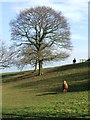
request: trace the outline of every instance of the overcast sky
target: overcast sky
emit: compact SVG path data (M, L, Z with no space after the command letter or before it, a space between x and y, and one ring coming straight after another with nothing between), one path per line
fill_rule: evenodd
M61 11L63 14L67 19L69 23L71 30L71 40L73 47L73 49L70 58L69 58L63 62L60 62L62 61L56 63L45 65L43 66L45 67L58 66L64 64L71 64L74 57L75 58L77 59L77 62L80 62L80 59L87 59L88 57L88 0L1 0L0 5L0 16L1 14L0 23L0 35L2 40L6 41L6 44L9 45L11 41L10 40L10 28L9 24L11 20L15 18L20 11L21 10L25 10L23 9L37 6L47 6L51 7L57 11ZM17 69L15 68L10 68L12 69L8 69L8 71L14 71ZM5 69L4 71L6 71Z

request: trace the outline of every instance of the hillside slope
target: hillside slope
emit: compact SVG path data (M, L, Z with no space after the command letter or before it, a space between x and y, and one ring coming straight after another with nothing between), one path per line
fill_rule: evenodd
M7 117L11 118L16 117L20 118L33 117L61 117L59 118L68 117L82 117L86 118L89 117L88 112L88 93L89 89L88 84L88 64L87 62L85 63L81 63L70 65L63 66L59 67L49 68L44 69L44 74L41 76L37 76L37 73L32 73L32 71L27 71L15 73L11 73L3 74L2 77L3 84L2 82L3 90L2 89L3 96L2 94L3 100L3 105L2 103L3 109L3 117ZM64 80L66 80L67 81L69 85L69 89L68 93L64 94L62 91L62 85Z

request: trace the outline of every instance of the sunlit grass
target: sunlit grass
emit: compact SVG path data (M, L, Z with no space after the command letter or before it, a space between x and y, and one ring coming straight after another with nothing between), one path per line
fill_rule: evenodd
M89 113L88 104L88 91L90 91L88 87L88 67L87 63L79 63L81 64L70 65L59 67L44 69L44 75L40 76L37 76L37 73L32 73L32 71L28 71L21 73L16 73L5 75L5 74L1 77L3 77L3 103L3 117L7 117L9 118L18 117L22 118L29 117L58 117L62 118L67 117L76 117L86 118L90 117L88 113ZM63 80L67 80L67 81L69 85L69 90L66 94L62 92L62 88Z

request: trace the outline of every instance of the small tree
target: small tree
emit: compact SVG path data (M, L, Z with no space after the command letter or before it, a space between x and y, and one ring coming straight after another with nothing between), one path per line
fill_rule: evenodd
M41 6L43 7L39 7L27 9L21 12L20 13L17 17L17 18L13 20L10 22L11 30L11 39L15 41L20 43L20 45L24 45L24 44L28 45L31 52L30 51L30 56L29 53L27 57L31 57L30 61L37 61L39 65L39 75L43 74L42 73L42 68L43 62L47 61L64 59L65 58L69 57L69 50L71 50L70 33L70 29L66 19L61 13L62 12L57 12L51 8L49 7Z
M2 41L4 42L0 41L1 42L0 47L0 69L4 69L10 67L11 67L12 63L13 65L13 60L15 53L16 52L12 50L14 49L9 48L6 46L4 41Z

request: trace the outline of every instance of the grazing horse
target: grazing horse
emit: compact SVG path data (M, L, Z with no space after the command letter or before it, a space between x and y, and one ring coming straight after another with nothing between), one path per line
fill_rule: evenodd
M66 81L64 81L63 84L63 92L67 92L68 89L68 85Z

